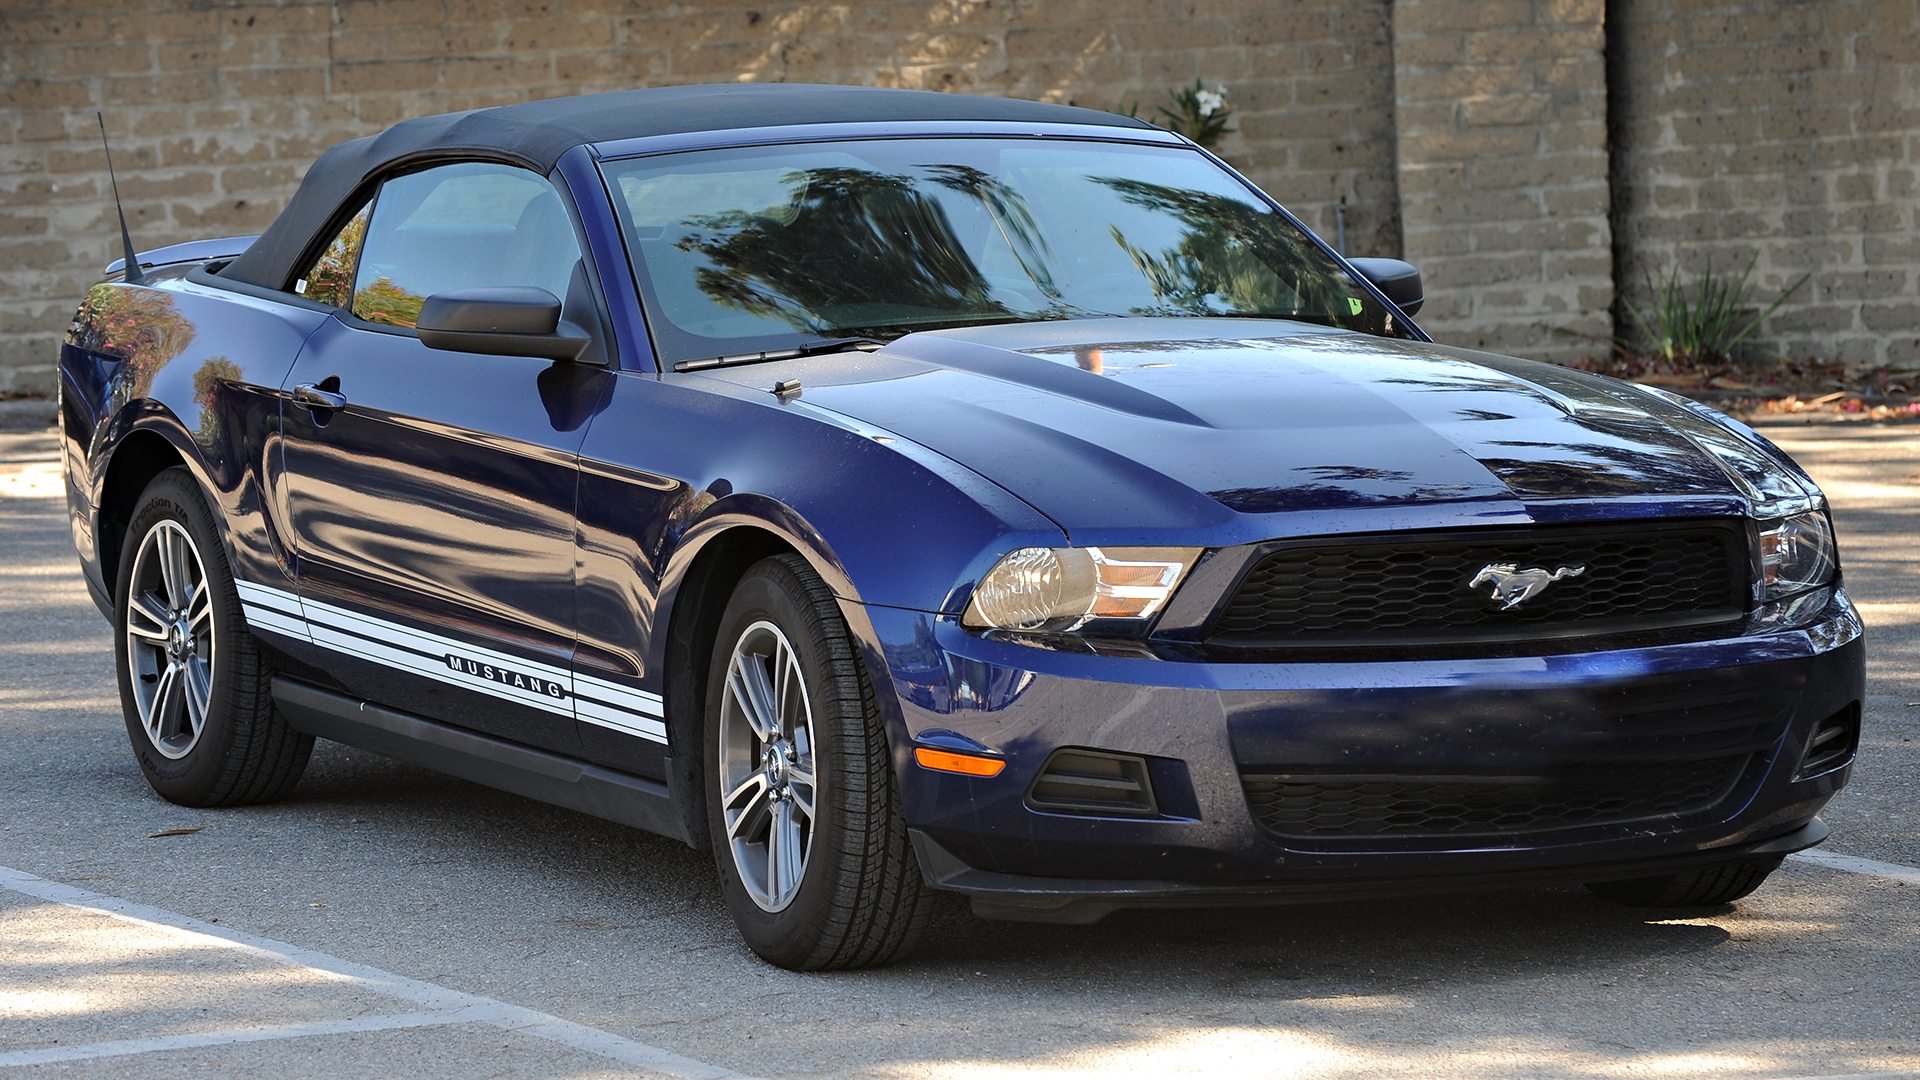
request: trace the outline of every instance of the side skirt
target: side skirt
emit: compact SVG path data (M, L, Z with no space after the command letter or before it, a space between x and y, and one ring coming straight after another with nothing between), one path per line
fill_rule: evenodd
M682 816L664 784L368 703L284 677L274 677L271 687L274 699L294 729L364 749L442 773L687 842Z

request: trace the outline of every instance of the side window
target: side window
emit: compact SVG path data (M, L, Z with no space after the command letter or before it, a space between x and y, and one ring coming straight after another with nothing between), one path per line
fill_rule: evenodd
M412 328L427 297L456 289L499 286L538 286L564 302L581 252L561 199L547 179L525 170L493 164L467 163L431 169L386 181L376 199L354 282L352 312L371 322Z
M354 272L368 226L371 203L361 207L336 236L311 267L296 281L294 291L305 298L345 309L350 302Z

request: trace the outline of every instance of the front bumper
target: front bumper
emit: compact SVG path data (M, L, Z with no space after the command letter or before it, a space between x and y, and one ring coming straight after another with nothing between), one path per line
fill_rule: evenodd
M1304 664L1218 664L1049 651L969 634L950 620L898 609L866 608L894 687L888 707L906 816L930 883L970 895L983 915L1089 921L1116 907L1173 904L1263 903L1490 887L1519 881L1577 882L1649 876L1741 857L1773 857L1819 842L1826 830L1814 817L1848 779L1850 759L1805 777L1796 773L1816 725L1859 704L1865 683L1860 621L1842 589L1806 629L1639 649L1502 659ZM1241 776L1281 771L1435 775L1579 770L1588 759L1620 762L1643 736L1674 752L1673 731L1731 701L1752 713L1746 736L1764 735L1721 797L1679 812L1556 827L1449 834L1282 836L1256 821ZM1155 763L1154 784L1171 788L1150 819L1037 812L1026 795L1051 753L1064 746L1143 756ZM913 746L968 746L1006 758L1007 768L990 780L931 771L913 764Z

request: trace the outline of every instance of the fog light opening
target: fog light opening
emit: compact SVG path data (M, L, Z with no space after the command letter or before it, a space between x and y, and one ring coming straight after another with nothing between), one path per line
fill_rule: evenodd
M1856 752L1860 730L1860 703L1854 702L1815 724L1795 779L1805 779L1840 768L1851 762Z
M1157 817L1159 812L1145 757L1091 750L1065 749L1055 751L1029 790L1026 802L1029 808L1043 812L1102 816Z

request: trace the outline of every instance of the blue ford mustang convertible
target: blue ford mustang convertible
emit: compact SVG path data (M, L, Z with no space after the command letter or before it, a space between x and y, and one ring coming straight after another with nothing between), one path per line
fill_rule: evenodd
M320 736L711 848L740 932L770 962L806 970L887 963L912 947L937 891L960 893L982 917L1087 923L1121 907L1266 903L1556 882L1650 907L1728 903L1828 831L1815 815L1846 781L1859 735L1864 653L1821 493L1792 462L1745 426L1665 393L1546 365L1433 344L1412 322L1422 285L1404 262L1340 259L1274 202L1191 142L1123 116L1017 101L853 88L739 85L642 90L428 117L328 150L264 235L148 251L89 291L61 350L61 417L73 535L95 600L112 621L124 715L143 773L166 799L202 807L268 800L293 786Z

